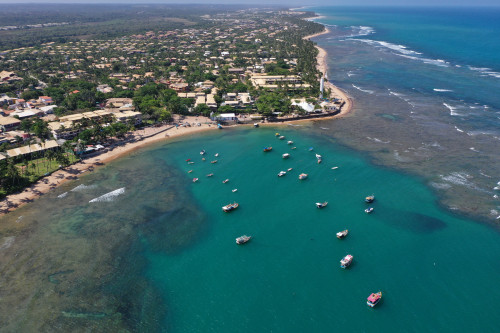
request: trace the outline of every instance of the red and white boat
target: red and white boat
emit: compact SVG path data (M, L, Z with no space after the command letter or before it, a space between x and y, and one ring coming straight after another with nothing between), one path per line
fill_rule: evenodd
M349 254L350 255L346 255L340 262L340 267L345 269L346 268L350 266L353 260L353 256Z
M198 181L200 179L198 178L193 178L193 181L194 183Z
M379 291L378 293L372 293L367 299L367 305L371 307L373 307L377 305L380 301L382 297L382 292Z

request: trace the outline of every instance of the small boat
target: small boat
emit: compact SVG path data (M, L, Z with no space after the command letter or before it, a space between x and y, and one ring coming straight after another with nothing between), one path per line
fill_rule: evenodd
M220 124L218 124L217 127L219 129L223 129L222 125Z
M293 150L294 150L297 148L295 147L290 148Z
M211 177L215 174L211 173L209 174L207 174L206 177Z
M294 143L294 142L290 140L290 141L287 142L288 145L290 145Z
M306 179L308 176L307 174L303 173L299 175L299 179L302 180Z
M253 125L255 128L259 127L259 124L258 123L254 123Z
M203 157L202 160L203 161L207 160Z
M289 158L290 156L290 154L288 153L284 153L286 154L282 154L282 158L285 159Z
M218 157L219 155L219 153L217 153L213 156Z
M317 201L316 206L318 208L323 208L327 206L328 204L328 202L318 203Z
M293 168L288 168L287 171L289 172L293 170Z
M193 163L195 162L192 161L188 162L188 164L195 164Z
M334 170L340 168L337 166L333 167L330 169Z
M285 136L280 136L279 138L280 140L284 140L285 138Z
M275 136L278 137L281 135L279 133L275 133Z
M202 150L200 153L200 155L204 155L205 154L205 150Z
M193 178L193 181L194 183L198 181L200 179L198 178Z
M281 177L287 174L286 173L285 171L280 171L278 175L278 177Z
M347 229L336 233L336 237L339 239L341 239L345 238L348 234L348 230Z
M375 196L373 195L369 196L368 195L365 199L366 204L367 203L371 203L375 200Z
M211 161L211 164L214 164L218 162L217 160L213 160L215 161Z
M368 207L370 208L365 209L365 213L369 213L373 212L374 208L372 207Z
M262 150L265 152L268 152L272 150L272 147L266 147Z
M229 180L230 179L226 179L221 182L224 183L224 184L228 182Z
M372 293L367 299L367 305L371 307L373 307L377 305L380 301L382 297L382 292L379 291L378 293Z
M238 189L233 189L232 191L233 193L238 191Z
M244 235L242 236L241 236L237 238L236 239L236 244L241 245L246 243L253 237L245 235Z
M353 256L351 255L346 255L340 262L340 267L345 269L346 268L350 266L353 260Z
M225 206L222 207L222 210L225 212L229 212L239 207L239 204L237 203L232 203L234 204L229 204Z
M320 154L316 154L316 158L319 160L323 158L322 157Z
M315 149L312 147L311 147L307 150L312 151Z
M191 161L191 159L186 159L186 163L187 162Z
M194 170L189 170L188 173L192 173L193 171Z

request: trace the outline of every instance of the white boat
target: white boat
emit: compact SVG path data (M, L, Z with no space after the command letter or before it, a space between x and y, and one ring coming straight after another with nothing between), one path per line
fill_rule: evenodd
M240 245L247 243L252 237L251 236L243 235L244 236L239 236L241 237L236 238L236 242L239 246Z
M257 128L258 126L259 128L259 124L258 123L254 123L253 126Z
M333 167L330 169L334 170L340 168L337 166Z
M288 168L287 171L289 172L293 170L293 168Z
M193 182L196 182L200 179L197 178L193 178Z
M370 208L365 209L365 213L369 213L373 212L374 208L372 207L368 207Z
M290 140L290 141L287 142L288 145L290 145L294 143L294 142Z
M346 268L350 266L353 260L353 256L351 255L346 255L340 262L340 267L345 269Z
M239 204L237 203L232 203L234 204L229 204L225 206L222 207L222 210L225 212L229 212L239 207Z
M289 158L290 156L290 154L288 153L284 153L286 154L282 154L282 158L285 159Z
M221 182L224 183L224 184L228 182L229 180L230 179L226 179L223 181Z
M278 177L281 177L287 174L286 173L285 171L280 171L278 175Z
M213 156L218 157L219 155L219 153L217 153Z
M341 239L345 238L348 234L348 230L347 229L336 233L336 237L339 239Z
M307 174L303 173L299 175L299 179L302 180L306 179L308 176Z
M238 191L238 189L233 189L232 191L233 193Z
M318 208L323 208L327 206L328 204L328 202L318 203L317 201L316 206Z
M279 136L280 141L281 140L284 140L285 138L285 136Z
M200 153L200 155L204 155L205 154L205 150L202 150Z
M322 156L320 154L316 154L316 158L318 159L322 159Z
M206 177L211 177L215 174L211 173L206 175L208 176Z

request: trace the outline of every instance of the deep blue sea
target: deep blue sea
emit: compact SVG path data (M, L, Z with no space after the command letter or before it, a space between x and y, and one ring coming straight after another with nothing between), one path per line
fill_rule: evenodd
M355 115L343 121L341 126L327 133L353 148L368 151L379 163L406 170L422 177L439 193L441 203L452 209L464 211L490 221L498 217L497 183L500 179L500 74L500 8L357 8L315 7L306 9L315 11L320 16L314 20L327 26L331 33L312 39L328 51L329 79L349 93L355 100Z

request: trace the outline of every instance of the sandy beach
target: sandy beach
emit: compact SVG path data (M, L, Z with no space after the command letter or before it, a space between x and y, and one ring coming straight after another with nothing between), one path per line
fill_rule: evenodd
M213 130L217 130L217 126L212 123L208 117L184 117L181 123L200 124L202 126L180 127L176 127L171 124L167 124L160 127L150 127L138 130L130 134L126 142L119 142L113 147L109 147L107 151L92 157L88 157L81 161L67 167L54 172L50 175L41 179L27 188L22 192L9 195L0 202L0 216L16 209L24 204L31 202L35 199L52 190L63 183L70 180L76 180L81 175L85 173L94 171L97 167L102 166L115 159L130 153L139 148L159 141L205 131Z
M57 171L33 184L22 192L18 193L12 194L0 201L0 216L14 210L22 205L30 202L56 188L56 187L69 180L76 180L81 175L87 172L92 172L98 167L104 165L112 160L130 153L139 148L160 141L172 138L210 130L217 130L216 126L208 117L185 117L182 121L184 123L196 124L200 122L201 126L181 127L176 127L170 124L164 125L160 127L150 127L136 131L130 134L126 142L118 142L114 147L110 147L107 151L95 156L89 157L79 162ZM319 119L329 119L342 117L352 110L352 101L347 94L330 82L326 82L324 87L331 90L332 96L345 101L340 113L329 117L324 117ZM319 46L315 46L319 52L317 58L317 69L323 73L326 73L328 69L327 62L327 52ZM316 120L314 119L295 120L291 120L278 123L270 123L264 124L271 126ZM303 37L308 39L328 33L330 31L326 28L321 32Z

